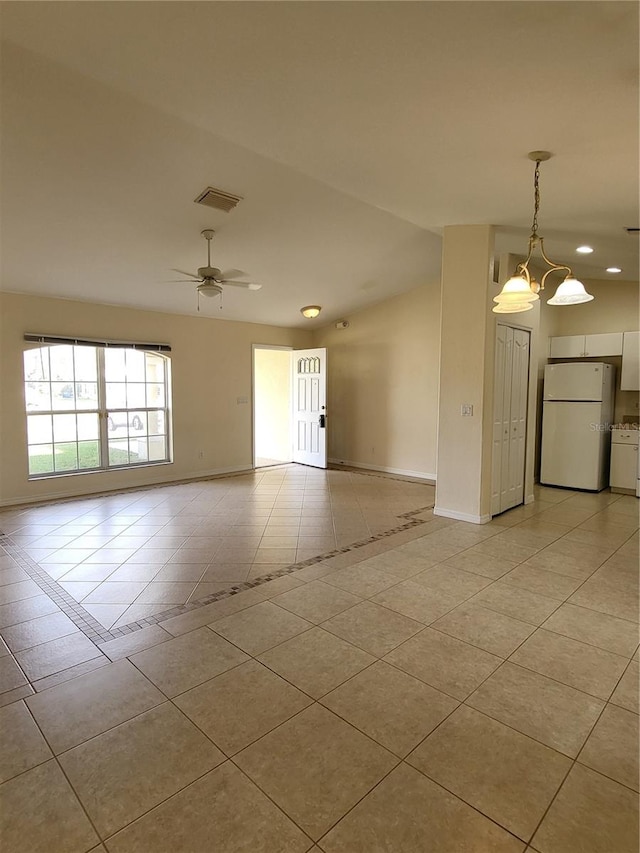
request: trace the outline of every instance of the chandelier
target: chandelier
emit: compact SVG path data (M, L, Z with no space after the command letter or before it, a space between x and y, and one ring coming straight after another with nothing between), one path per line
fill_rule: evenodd
M566 305L583 303L593 300L593 296L587 293L582 283L577 280L568 266L554 263L544 252L544 238L538 234L538 215L540 203L539 181L540 163L550 159L551 155L549 151L533 151L528 154L529 159L535 162L534 183L534 212L526 259L517 265L514 275L505 283L500 294L492 300L498 304L492 309L494 313L520 313L532 309L535 301L539 299L539 292L544 290L546 279L552 273L559 271L566 272L565 278L558 287L554 296L546 301L551 305ZM528 268L536 248L538 248L543 260L549 268L544 273L539 284Z

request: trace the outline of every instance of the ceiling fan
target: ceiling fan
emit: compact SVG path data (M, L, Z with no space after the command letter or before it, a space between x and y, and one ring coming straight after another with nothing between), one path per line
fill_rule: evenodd
M222 296L224 286L233 286L255 291L260 289L262 285L254 283L240 281L236 280L236 276L245 276L246 274L239 270L228 270L222 271L218 268L211 266L211 242L215 233L213 229L205 229L200 233L207 241L207 265L197 269L197 275L183 270L175 269L173 270L190 278L175 281L197 283L197 293L209 297Z

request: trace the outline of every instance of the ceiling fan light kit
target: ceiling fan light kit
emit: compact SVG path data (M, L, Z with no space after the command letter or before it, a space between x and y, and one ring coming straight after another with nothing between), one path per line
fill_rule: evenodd
M500 293L493 301L497 303L492 309L494 313L518 313L532 309L534 302L539 299L539 294L544 288L547 277L552 273L562 271L567 273L552 299L547 300L547 304L556 305L580 304L591 301L594 297L586 292L583 284L577 280L568 266L554 263L544 252L544 238L538 234L538 215L540 203L539 180L540 163L548 160L552 155L547 151L533 151L528 154L529 159L535 162L534 183L534 212L531 233L529 237L528 253L525 261L518 264L514 274L505 284ZM538 248L543 260L549 268L544 273L539 284L535 279L528 268L536 248Z
M197 286L198 293L208 297L221 296L223 291L221 286L213 282L205 282Z

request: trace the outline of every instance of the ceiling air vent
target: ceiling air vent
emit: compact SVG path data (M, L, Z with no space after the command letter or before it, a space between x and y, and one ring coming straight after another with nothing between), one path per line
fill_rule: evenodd
M204 191L200 193L194 201L201 204L226 212L232 211L243 198L212 187L207 187Z

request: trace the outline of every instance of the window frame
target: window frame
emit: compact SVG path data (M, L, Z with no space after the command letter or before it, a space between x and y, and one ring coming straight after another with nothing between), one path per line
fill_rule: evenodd
M101 342L68 339L30 340L25 336L27 343L23 350L23 388L26 425L27 473L28 480L33 480L136 469L137 468L173 464L171 360L169 347L160 348L154 345L147 349L142 345L118 344L118 349L152 355L162 360L162 382L155 383L162 386L164 393L164 406L113 407L107 408L107 384L105 362L105 350L110 347ZM54 398L50 390L51 409L28 410L27 393L27 383L35 381L46 382L50 388L55 381L50 374L50 361L48 380L28 380L25 369L25 352L46 348L50 350L57 346L90 347L95 351L96 364L97 408L77 408L77 387L83 382L76 379L75 351L73 362L73 379L68 382L74 386L74 409L57 409L53 406ZM29 443L29 416L36 415L50 416L52 425L51 442L46 442L41 446L50 445L55 459L55 444L76 444L76 461L80 459L80 445L83 440L78 438L76 421L76 439L68 442L55 442L53 430L55 416L61 414L78 416L83 414L96 415L98 422L97 439L90 439L98 444L98 466L30 473L30 447L37 447L38 443ZM144 436L147 441L147 456L150 448L149 440L154 437L149 432L149 414L160 413L164 420L164 428L165 456L161 459L147 459L136 462L129 461L119 464L110 464L109 459L110 452L109 421L111 415L121 413L125 416L127 431L122 440L126 439L129 454L131 414L146 414L147 431ZM144 385L152 384L146 381L146 371Z

